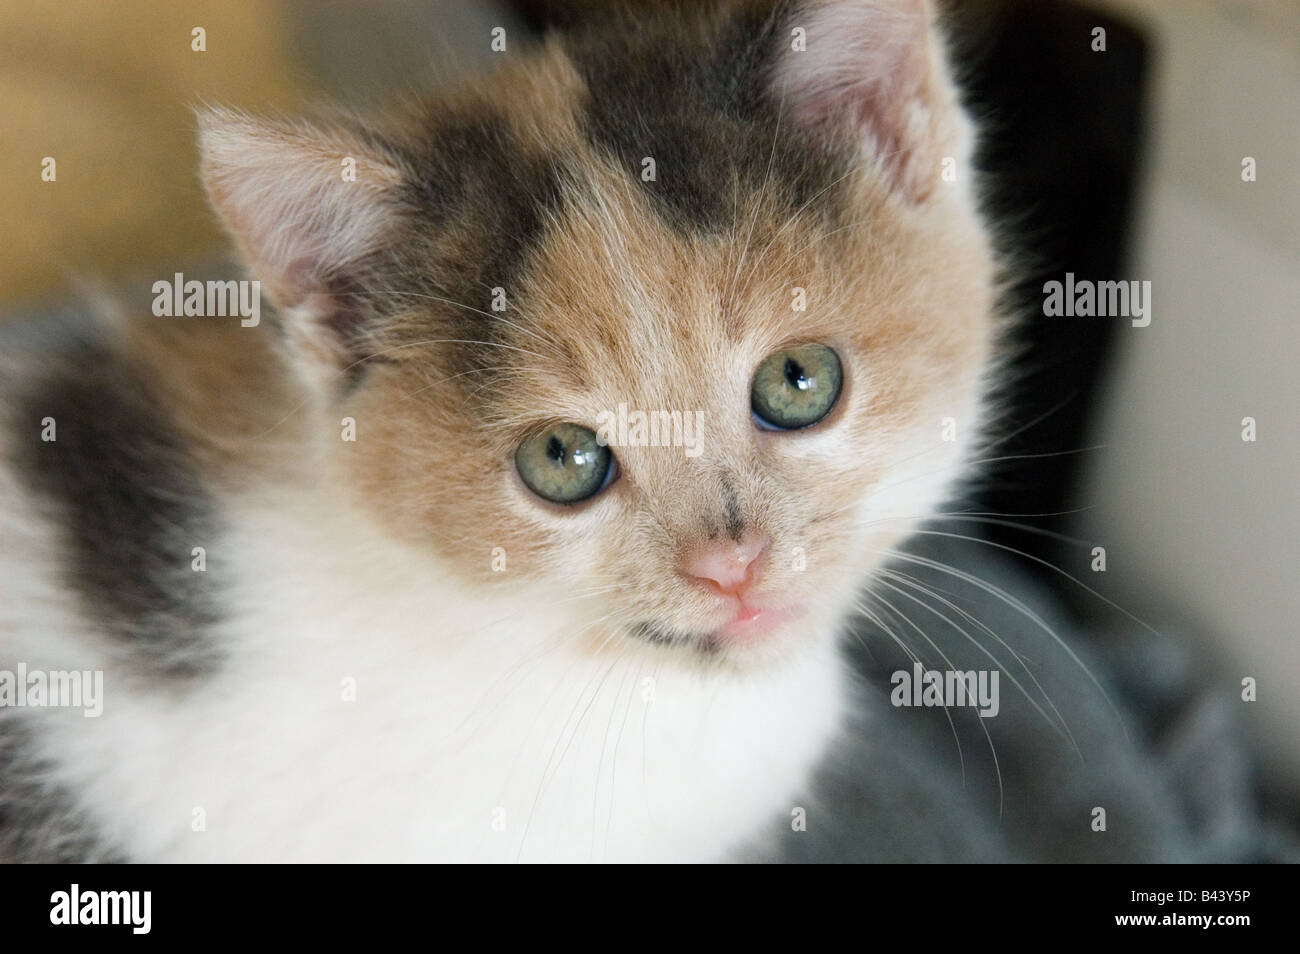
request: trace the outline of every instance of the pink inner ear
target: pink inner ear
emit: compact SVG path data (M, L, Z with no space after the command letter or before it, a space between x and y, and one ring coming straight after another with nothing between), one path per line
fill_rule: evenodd
M806 51L795 51L787 44L780 54L773 91L785 100L785 109L794 120L815 133L832 139L851 134L864 141L864 146L881 157L881 165L897 188L916 201L926 198L938 173L940 143L936 123L944 106L931 60L927 7L921 0L898 0L892 4L872 0L816 0L791 21L791 28L801 26L807 31Z
M250 265L282 306L293 306L310 293L328 291L322 280L363 255L376 242L389 213L388 193L400 179L400 172L348 130L255 120L227 110L210 110L201 117L200 137L204 175L212 200ZM364 174L354 181L345 181L340 174L340 161L344 157L360 157Z

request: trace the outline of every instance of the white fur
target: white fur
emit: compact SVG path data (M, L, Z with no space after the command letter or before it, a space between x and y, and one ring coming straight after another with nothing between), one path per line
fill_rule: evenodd
M226 668L188 689L133 683L128 669L99 657L57 599L42 603L53 613L5 611L0 663L38 666L106 664L105 711L99 720L52 710L16 710L55 763L52 779L74 795L96 824L137 859L182 861L537 860L679 860L721 858L740 841L790 817L797 791L840 720L846 687L829 637L783 666L743 677L668 666L662 651L629 643L595 657L574 640L575 604L568 594L531 593L506 602L470 602L425 555L399 549L323 497L297 496L235 503L235 530L208 545L209 561L231 557L238 580L233 614L217 634L230 653ZM6 595L48 589L52 564L5 558L1 567ZM5 532L30 523L6 507ZM342 685L356 679L357 700L344 702ZM200 809L207 830L193 830Z

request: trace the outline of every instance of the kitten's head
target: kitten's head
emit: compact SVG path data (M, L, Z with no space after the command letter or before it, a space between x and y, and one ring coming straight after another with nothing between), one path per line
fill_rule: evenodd
M449 570L507 600L569 599L575 640L650 642L733 661L759 660L837 626L872 566L943 499L978 422L980 382L994 342L992 257L971 196L968 129L920 0L814 0L795 5L729 4L709 13L615 20L527 53L502 53L503 69L485 82L409 110L391 121L288 125L214 111L203 120L204 175L215 204L281 312L280 326L294 364L329 415L335 443L339 416L356 418L359 439L342 456L349 486L390 532L439 553Z

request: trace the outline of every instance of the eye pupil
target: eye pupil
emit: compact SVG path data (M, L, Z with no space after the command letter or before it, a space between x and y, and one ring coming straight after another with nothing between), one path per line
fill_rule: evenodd
M549 459L558 464L562 464L566 455L566 450L564 445L558 436L552 435L548 441L546 449L546 455Z
M808 379L802 366L792 358L787 357L784 364L784 376L790 385L800 390L805 390L815 386L815 380Z

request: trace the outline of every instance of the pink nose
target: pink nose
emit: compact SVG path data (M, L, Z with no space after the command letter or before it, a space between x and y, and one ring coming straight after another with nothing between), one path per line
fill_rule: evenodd
M708 541L689 553L683 561L682 572L724 595L739 597L756 581L758 559L768 546L768 538L760 534L748 534L739 542L731 540Z

